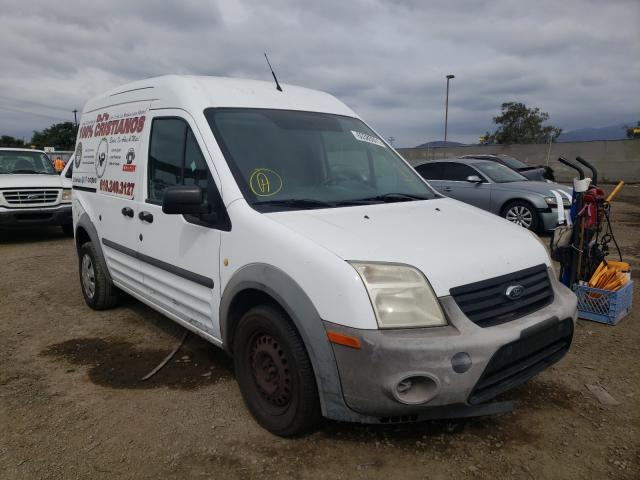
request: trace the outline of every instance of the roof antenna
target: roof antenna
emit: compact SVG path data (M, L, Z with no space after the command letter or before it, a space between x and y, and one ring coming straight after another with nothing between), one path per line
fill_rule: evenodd
M269 67L275 82L277 90L281 92L283 91L279 83L275 73L272 68L266 53L265 51L264 55Z

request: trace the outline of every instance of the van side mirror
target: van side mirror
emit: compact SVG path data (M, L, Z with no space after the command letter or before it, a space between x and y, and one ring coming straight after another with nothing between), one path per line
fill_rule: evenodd
M204 202L203 197L203 191L199 186L193 185L188 186L184 185L180 185L167 188L164 192L162 203L162 212L168 214L205 214L210 212L210 205Z
M483 181L479 176L475 175L471 175L466 178L466 181L472 183L483 183Z

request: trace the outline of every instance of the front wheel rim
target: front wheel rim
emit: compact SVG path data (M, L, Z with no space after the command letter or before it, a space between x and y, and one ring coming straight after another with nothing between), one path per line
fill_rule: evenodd
M84 291L87 296L92 299L95 293L95 274L93 264L90 256L85 254L82 259L81 272L81 278Z
M250 343L249 357L251 372L256 387L263 402L267 403L272 409L280 411L286 410L292 399L292 377L288 359L284 350L274 337L267 333L260 333L253 336Z
M525 228L531 228L533 221L533 215L531 211L526 207L517 205L510 208L507 212L505 218L509 221Z

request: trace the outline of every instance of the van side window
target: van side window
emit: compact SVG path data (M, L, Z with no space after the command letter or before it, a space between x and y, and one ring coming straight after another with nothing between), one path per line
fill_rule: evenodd
M183 169L186 137L188 126L184 120L173 118L161 118L153 120L149 152L148 187L148 198L152 200L161 200L165 189L172 186L183 184Z
M201 150L193 133L187 122L182 119L172 117L170 118L154 118L152 125L149 151L148 180L148 200L152 203L161 203L165 189L172 186L183 185L197 185L202 189L204 202L215 206L210 213L195 215L183 215L188 222L204 226L228 231L232 228L229 218L219 193Z
M189 126L184 120L173 118L158 118L153 121L150 145L149 166L149 185L148 199L161 201L164 191L167 187L179 185L199 185L205 193L205 199L209 181L209 170L193 133Z
M195 138L190 128L187 127L185 151L184 172L184 185L196 185L201 187L205 191L207 190L208 184L209 171L204 158Z

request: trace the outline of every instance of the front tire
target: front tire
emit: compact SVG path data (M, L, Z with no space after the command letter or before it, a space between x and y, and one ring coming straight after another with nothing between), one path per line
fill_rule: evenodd
M535 232L537 230L539 223L539 217L535 208L527 202L523 201L514 201L506 205L503 209L503 218L522 227Z
M235 372L245 404L260 425L275 435L287 437L303 434L313 429L318 423L321 417L318 393L312 366L302 340L288 317L277 307L268 304L253 307L241 319L236 329L233 352Z
M102 310L114 307L118 301L118 292L106 273L106 267L98 256L95 247L92 242L86 242L81 247L79 253L79 273L82 292L86 303L91 308L95 310Z
M65 236L72 237L74 232L73 229L73 225L71 224L62 224L61 227L62 231Z

